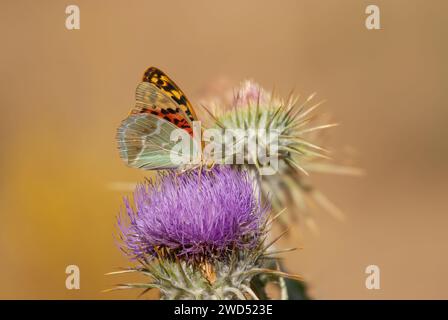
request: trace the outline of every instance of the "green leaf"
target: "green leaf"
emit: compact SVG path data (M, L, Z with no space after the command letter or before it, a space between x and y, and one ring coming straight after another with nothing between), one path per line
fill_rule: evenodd
M308 300L312 299L308 296L307 291L307 287L304 281L300 281L295 279L287 278L283 278L281 284L283 283L284 287L281 288L286 292L287 297L285 298L288 300ZM286 271L284 267L280 262L279 264L280 270L285 271Z
M307 288L304 282L291 279L287 278L283 278L283 282L284 282L287 295L287 300L310 300L310 298L307 294L306 292Z

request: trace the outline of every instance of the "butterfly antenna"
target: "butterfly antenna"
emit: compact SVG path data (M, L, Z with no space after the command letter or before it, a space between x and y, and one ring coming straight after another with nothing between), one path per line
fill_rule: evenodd
M217 119L217 118L204 104L200 104L200 105L209 115L214 121L217 125L223 129L226 127Z

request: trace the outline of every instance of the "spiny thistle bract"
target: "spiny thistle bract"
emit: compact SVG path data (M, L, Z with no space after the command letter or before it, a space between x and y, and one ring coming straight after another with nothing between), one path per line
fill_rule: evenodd
M309 171L333 173L354 174L359 174L359 169L322 162L328 159L328 151L311 141L313 135L324 129L336 126L336 124L316 124L314 111L323 101L312 104L313 94L300 104L299 99L291 94L287 100L282 100L272 93L266 91L256 83L245 80L230 101L218 100L205 107L212 116L216 126L224 130L231 129L253 130L257 132L277 131L278 139L274 142L278 145L272 148L264 143L257 146L264 149L253 152L245 151L243 166L254 174L259 176L262 192L265 197L269 194L274 209L280 210L286 207L292 208L291 212L299 215L309 227L314 227L314 223L308 211L307 204L313 201L336 216L341 217L341 212L321 193L308 182ZM263 165L258 157L259 154L265 154L271 150L270 158L278 158L278 169L275 174L267 175L262 175L260 169ZM259 137L259 141L266 141L265 137ZM246 145L244 150L250 150L250 146ZM289 219L294 220L295 216L291 215ZM276 154L271 154L273 149ZM288 223L283 218L283 223Z
M149 276L151 282L121 284L115 289L142 288L145 292L153 288L160 289L161 299L257 299L260 288L254 288L251 282L254 277L265 274L275 278L283 277L298 278L275 269L266 269L267 261L272 261L274 252L267 251L272 244L267 243L267 233L272 220L268 218L269 206L262 204L253 181L247 172L224 166L217 166L210 170L199 170L187 172L179 175L173 172L159 175L159 179L155 181L148 181L136 188L133 207L127 199L125 203L125 215L119 218L119 227L121 232L122 250L138 263L136 267L112 273L136 272Z

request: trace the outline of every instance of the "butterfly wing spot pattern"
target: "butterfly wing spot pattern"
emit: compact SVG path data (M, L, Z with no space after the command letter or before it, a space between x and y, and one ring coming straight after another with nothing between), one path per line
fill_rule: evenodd
M152 67L146 70L143 77L143 82L139 83L136 90L136 103L129 115L122 123L117 132L117 137L120 155L123 161L131 167L153 170L177 168L178 164L171 162L172 148L175 143L170 140L171 133L179 128L183 129L191 136L193 132L192 124L197 118L191 105L185 95L173 81L159 69Z
M136 104L133 110L131 110L131 114L150 113L172 123L178 127L186 130L191 136L192 132L192 129L187 117L180 108L175 101L170 98L161 90L148 82L142 82L137 86L136 95Z
M177 103L180 108L186 115L191 122L197 120L197 117L193 109L191 104L184 93L180 89L167 75L160 70L154 67L150 67L145 71L142 81L144 82L148 82L153 84L162 91L174 101Z

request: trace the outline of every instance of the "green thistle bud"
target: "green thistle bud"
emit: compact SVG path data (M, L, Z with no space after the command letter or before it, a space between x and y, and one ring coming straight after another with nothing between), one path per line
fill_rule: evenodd
M273 94L266 91L257 84L246 80L236 92L232 101L225 101L210 103L210 111L217 126L224 130L233 129L252 130L252 132L262 132L276 131L279 140L273 140L277 146L270 147L268 140L261 136L255 140L268 142L256 145L264 150L249 151L254 144L246 143L245 148L243 167L259 177L262 192L265 198L269 195L274 209L280 210L286 207L291 208L290 212L299 215L309 227L316 228L307 207L308 203L315 202L338 218L343 216L339 209L333 204L309 182L309 172L313 171L318 172L350 174L356 175L361 173L359 169L341 166L329 162L328 151L313 141L320 138L315 135L322 130L338 125L334 123L318 124L314 112L324 101L313 103L314 94L309 97L302 102L291 94L288 99L282 100ZM275 174L262 174L263 164L257 155L265 154L267 149L271 151L270 158L276 158L278 162ZM295 220L295 215L290 215L290 220ZM281 219L284 224L289 223L285 219Z

